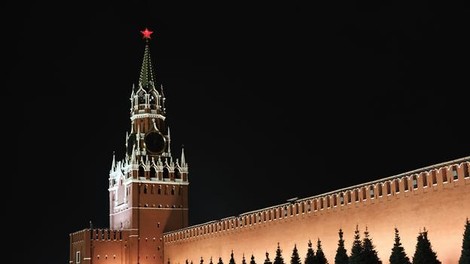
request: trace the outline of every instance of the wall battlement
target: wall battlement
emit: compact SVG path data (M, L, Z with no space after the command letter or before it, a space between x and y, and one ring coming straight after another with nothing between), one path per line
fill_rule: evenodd
M242 228L250 228L271 222L285 219L291 217L298 217L306 213L316 213L323 210L339 210L339 207L353 208L359 206L365 206L368 204L415 195L430 191L437 191L455 187L460 180L464 184L470 184L470 157L463 158L430 166L423 168L377 180L305 198L293 200L289 202L262 209L244 213L237 216L233 216L196 225L164 234L164 243L170 243L177 242L180 240L197 239L206 235L233 231Z

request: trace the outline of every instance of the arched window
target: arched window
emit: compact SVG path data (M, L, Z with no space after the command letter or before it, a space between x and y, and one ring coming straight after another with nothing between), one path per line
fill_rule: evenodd
M155 178L157 175L155 167L152 166L150 169L150 176L151 178Z
M141 166L139 166L138 176L141 177L145 177L145 171L143 167Z
M165 179L169 179L170 175L168 168L165 167L163 170L163 177L164 181Z
M181 179L181 174L180 170L176 168L174 173L175 175L175 179Z

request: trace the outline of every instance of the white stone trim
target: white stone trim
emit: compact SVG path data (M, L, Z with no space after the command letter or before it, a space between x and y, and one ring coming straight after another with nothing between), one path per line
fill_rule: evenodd
M134 121L135 119L152 118L157 118L163 120L165 120L165 116L161 115L162 114L148 113L138 113L140 114L135 114L130 117L131 121Z

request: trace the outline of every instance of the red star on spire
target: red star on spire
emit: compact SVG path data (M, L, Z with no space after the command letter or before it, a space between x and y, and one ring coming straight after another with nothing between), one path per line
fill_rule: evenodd
M149 29L146 28L142 31L140 32L143 34L143 38L146 39L151 39L151 36L150 35L154 32L149 30Z

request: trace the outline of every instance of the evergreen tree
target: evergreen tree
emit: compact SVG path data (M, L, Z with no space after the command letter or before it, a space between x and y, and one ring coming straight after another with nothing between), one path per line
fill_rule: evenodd
M461 255L459 260L459 264L470 264L470 222L468 218L467 218L464 232L463 237L462 248Z
M254 255L251 256L250 264L256 264Z
M437 255L436 254L432 249L431 243L430 242L427 236L427 230L422 231L424 232L420 232L417 238L416 250L415 251L412 262L414 264L441 264L441 262L437 259Z
M265 258L264 264L272 264L272 263L269 258L269 254L267 251L265 255L266 255L266 260Z
M316 261L317 264L328 264L328 262L326 258L322 249L321 243L320 239L318 239L317 244Z
M367 227L364 233L364 238L362 244L363 245L362 258L365 264L380 264L382 263L379 258L376 249L375 251L375 246L373 245L372 240L369 236L369 233Z
M242 256L242 264L247 264L245 258L244 253Z
M309 240L308 244L308 248L306 256L304 263L305 264L315 264L317 263L316 258L314 251L312 247L312 244L310 240Z
M273 264L284 264L284 261L282 255L282 249L281 251L280 247L279 243L278 243L276 251L276 254Z
M209 264L213 264L212 257L210 257L210 261Z
M219 256L218 264L223 264L222 258L220 257Z
M342 229L339 229L339 237L338 246L335 257L335 264L348 264L349 262L348 256L347 255L347 251L345 248L344 244L343 233Z
M296 247L296 244L294 244L294 246L291 258L291 264L301 264L301 261L299 256L298 251Z
M231 252L231 256L229 262L229 264L235 264L234 256L233 253L233 249Z
M363 262L362 254L363 248L362 243L360 239L360 236L358 227L356 224L356 228L354 232L354 238L352 247L351 251L351 255L349 257L349 264L362 264Z
M203 257L201 255L200 264L203 264L204 262Z
M408 257L405 252L400 240L399 231L396 227L395 230L395 240L389 260L390 264L411 264L411 263Z

